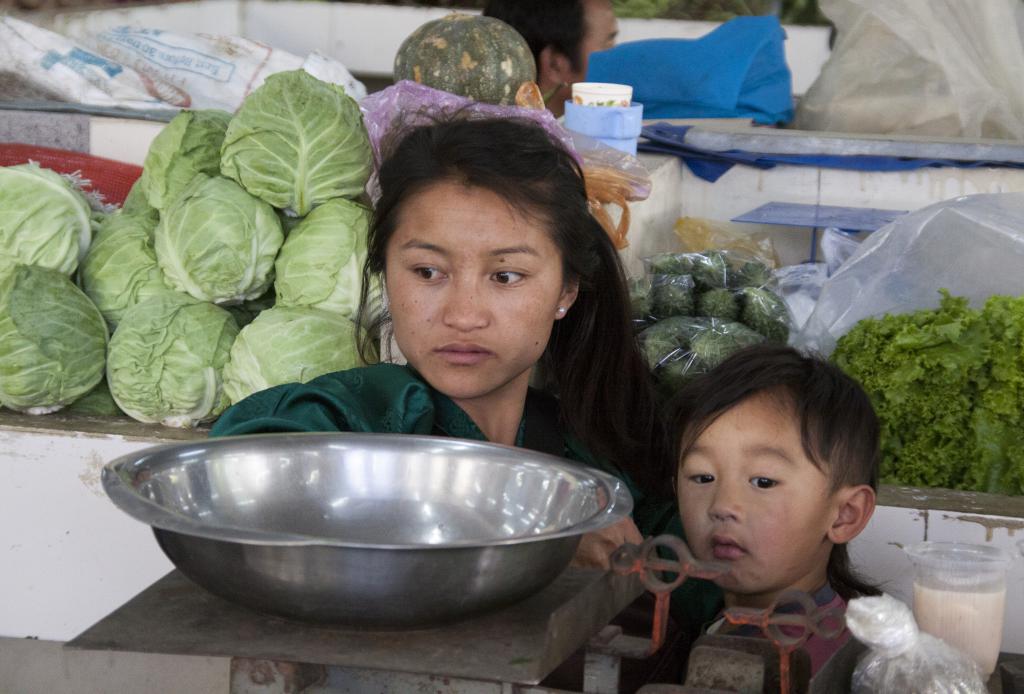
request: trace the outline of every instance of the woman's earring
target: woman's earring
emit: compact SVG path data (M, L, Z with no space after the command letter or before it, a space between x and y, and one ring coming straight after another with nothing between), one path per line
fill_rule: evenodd
M567 311L566 307L559 306L556 311L556 315L560 317L565 315L566 311Z

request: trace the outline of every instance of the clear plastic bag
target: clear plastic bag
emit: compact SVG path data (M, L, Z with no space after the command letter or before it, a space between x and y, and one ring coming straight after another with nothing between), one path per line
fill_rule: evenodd
M741 323L703 317L674 316L657 322L640 333L639 340L642 350L657 381L667 395L674 393L692 377L712 369L736 351L763 342L765 338Z
M1024 192L966 196L938 203L901 217L868 237L851 257L822 286L819 298L812 313L794 343L830 355L837 340L864 318L938 307L941 296L938 290L946 289L953 295L967 297L973 306L980 307L990 295L1024 296Z
M987 690L978 666L966 655L952 648L938 638L919 631L910 608L902 602L888 595L858 598L848 602L846 614L847 626L853 635L870 648L859 661L853 674L850 691L854 694L985 694Z
M1024 73L1024 6L1017 0L893 2L889 0L821 0L820 8L838 29L838 39L819 76L798 105L795 126L801 129L838 132L893 133L954 137L1024 139L1024 92L1020 88L1020 75Z
M650 294L650 315L657 320L676 316L693 316L695 309L694 280L690 275L676 274L659 274L650 276L651 287Z
M403 132L418 126L430 124L457 115L470 119L493 118L514 118L531 120L542 127L576 157L583 170L591 210L618 248L625 248L630 219L628 201L645 200L651 192L650 175L636 157L607 146L596 140L564 129L549 111L530 107L491 105L432 88L407 80L403 80L385 89L369 95L360 102L371 143L376 169L380 164L383 150ZM367 190L374 201L379 197L379 186L375 173L367 184ZM606 208L609 203L622 208L618 222L613 221Z
M649 316L655 320L678 316L689 316L741 323L775 343L787 343L793 323L787 304L780 296L773 272L769 266L745 253L715 250L696 253L663 253L648 257L643 260L650 282Z
M814 309L820 295L821 289L829 275L826 263L802 263L795 265L781 267L775 271L775 279L778 285L779 294L786 303L795 330L801 330Z

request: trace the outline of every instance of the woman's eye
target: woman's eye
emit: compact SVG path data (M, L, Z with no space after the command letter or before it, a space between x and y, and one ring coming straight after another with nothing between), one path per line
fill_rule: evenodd
M752 486L761 489L768 489L776 486L777 482L776 481L766 477L755 477L750 480Z
M494 280L501 284L512 284L516 283L522 279L523 275L519 273L510 271L500 271L493 274Z
M440 276L440 272L435 267L419 267L414 269L414 272L419 275L423 279L428 280L432 280L436 279Z

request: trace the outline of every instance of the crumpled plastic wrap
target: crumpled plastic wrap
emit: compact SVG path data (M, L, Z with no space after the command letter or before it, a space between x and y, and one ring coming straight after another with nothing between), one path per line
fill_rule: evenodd
M367 185L367 190L374 203L379 196L379 185L376 174L382 159L382 151L404 131L455 116L471 119L512 118L531 120L543 128L574 155L583 170L591 210L618 248L624 248L630 220L628 202L646 199L650 195L651 185L649 173L636 157L607 146L594 139L565 129L548 110L527 106L500 106L477 102L467 98L428 87L409 80L403 80L385 89L367 96L360 102L373 153L375 171ZM614 222L606 207L610 203L622 209L618 222Z
M903 216L869 236L822 286L817 303L795 343L827 355L834 351L837 341L863 319L938 307L941 297L939 289L947 289L952 295L967 297L973 306L979 307L992 295L1024 295L1024 208L1024 192L965 196L937 203Z
M852 599L847 605L846 622L851 633L869 648L856 665L851 684L851 694L985 694L987 690L979 668L971 658L935 637L919 631L910 607L889 595Z

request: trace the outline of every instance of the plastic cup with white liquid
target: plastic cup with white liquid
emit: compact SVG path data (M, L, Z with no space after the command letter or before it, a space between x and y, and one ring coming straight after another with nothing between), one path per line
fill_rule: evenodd
M962 543L925 541L904 548L916 568L913 584L913 611L920 630L939 638L973 658L986 676L994 671L1000 650L1006 602L1006 576L1010 561L1010 554L993 546Z

